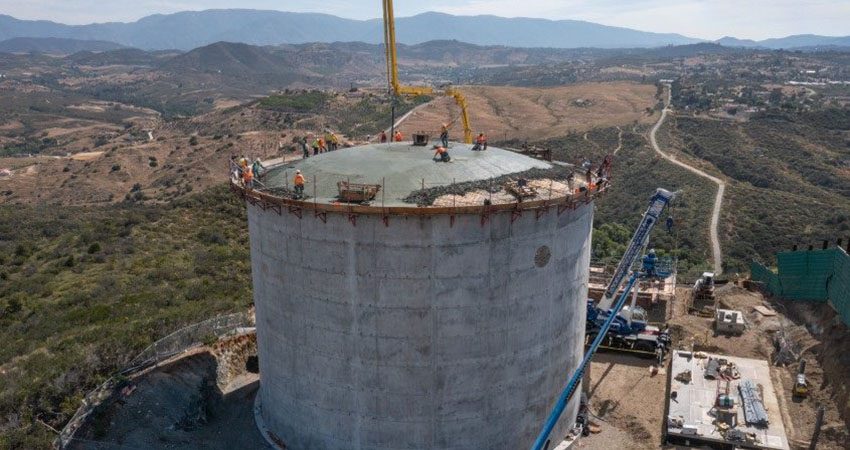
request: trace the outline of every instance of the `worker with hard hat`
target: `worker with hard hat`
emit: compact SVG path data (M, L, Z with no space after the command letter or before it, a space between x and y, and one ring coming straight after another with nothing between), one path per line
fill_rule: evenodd
M297 196L302 197L304 192L305 178L300 170L296 170L296 173L294 179L294 189Z
M253 182L254 174L251 166L246 163L242 171L243 183L244 187L248 189L253 189Z
M397 130L394 136L394 141L396 142L400 142L403 140L403 136L400 130Z
M657 257L654 249L650 249L647 255L643 259L643 270L647 277L656 277L656 267Z

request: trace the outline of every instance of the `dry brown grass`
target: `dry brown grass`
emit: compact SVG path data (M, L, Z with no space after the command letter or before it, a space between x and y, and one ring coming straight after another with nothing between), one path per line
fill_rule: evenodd
M490 86L469 86L460 88L468 100L473 132L486 132L491 140L508 138L529 139L543 139L562 136L572 131L584 131L594 128L631 124L635 122L646 124L652 123L658 118L646 114L645 109L656 103L654 86L623 82L607 83L587 83L551 88L498 87ZM413 132L424 130L435 136L439 134L440 124L457 120L459 111L452 98L438 98L409 117L401 127L403 133L408 136ZM456 122L452 129L452 139L460 140L461 126ZM589 106L577 106L576 100L590 101Z

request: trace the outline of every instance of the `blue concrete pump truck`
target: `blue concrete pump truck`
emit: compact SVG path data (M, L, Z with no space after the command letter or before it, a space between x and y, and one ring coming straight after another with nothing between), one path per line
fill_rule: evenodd
M653 250L645 255L639 268L632 269L646 246L652 230L658 222L663 211L676 194L659 188L653 196L645 213L599 304L595 305L589 299L587 307L586 339L590 342L584 357L576 370L569 379L533 445L531 450L547 450L550 443L549 436L578 386L594 354L600 347L636 351L634 352L654 354L662 361L667 351L670 340L667 330L659 330L636 317L634 304L631 308L623 310L625 303L636 283L642 280L663 279L670 276L669 268L659 265ZM617 297L620 287L628 275L628 280L622 293Z

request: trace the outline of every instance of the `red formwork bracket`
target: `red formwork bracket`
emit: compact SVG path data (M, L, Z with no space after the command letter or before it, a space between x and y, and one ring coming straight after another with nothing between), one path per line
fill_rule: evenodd
M353 226L356 226L357 218L357 214L350 213L349 212L348 217L349 222L351 222Z
M300 207L294 206L289 206L288 209L289 213L294 215L298 217L300 220L302 217L302 210Z
M318 218L324 223L328 222L327 221L327 213L323 211L318 211L317 209L314 213L314 216Z
M511 219L511 223L513 223L519 218L522 216L522 210L518 209L514 209L513 211L512 209Z
M274 211L278 213L278 215L281 215L282 213L282 208L280 204L270 203L270 204L269 208Z
M540 217L549 212L549 206L545 206L535 210L535 219L539 221Z

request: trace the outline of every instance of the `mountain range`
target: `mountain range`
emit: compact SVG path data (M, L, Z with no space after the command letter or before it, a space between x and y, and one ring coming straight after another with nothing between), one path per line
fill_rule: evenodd
M6 15L0 15L0 40L16 38L57 38L106 41L147 50L168 49L188 50L221 41L238 42L255 45L297 44L311 42L359 42L378 44L383 41L383 27L380 19L354 20L325 14L235 9L180 12L166 15L152 15L131 23L104 23L84 25L68 25L47 21L20 20ZM396 18L397 38L400 43L415 44L436 40L456 40L478 45L501 45L515 47L569 48L644 48L690 44L706 41L672 33L655 33L574 20L552 20L525 18L506 18L486 15L474 16L459 16L430 12L410 17ZM744 40L729 37L716 41L724 46L780 48L850 46L850 37L830 37L811 35L800 35L761 41Z

